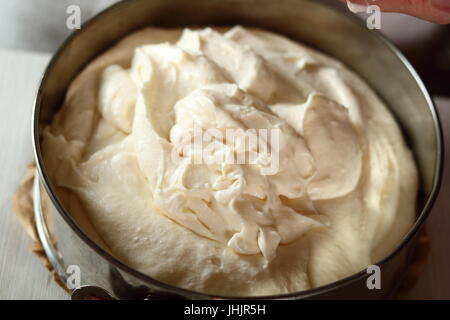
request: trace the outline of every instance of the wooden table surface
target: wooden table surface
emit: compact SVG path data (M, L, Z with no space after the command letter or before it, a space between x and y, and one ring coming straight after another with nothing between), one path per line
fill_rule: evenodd
M21 228L12 209L12 197L23 175L27 164L33 159L31 137L31 114L33 99L41 75L49 59L50 55L12 51L0 51L0 171L0 299L68 299L68 294L56 284L50 274L30 250L31 241Z
M49 59L49 55L14 51L0 51L0 192L0 299L69 299L68 295L55 283L50 275L30 250L31 242L20 226L12 209L12 197L28 163L33 159L31 140L31 112L33 99L39 79ZM408 293L407 298L414 299L450 299L450 214L449 210L450 206L450 174L449 170L444 170L444 181L441 192L427 225L432 244L431 252L428 263L424 272L414 288ZM450 137L450 100L437 99L439 109L443 124L445 137ZM450 150L448 143L445 150Z

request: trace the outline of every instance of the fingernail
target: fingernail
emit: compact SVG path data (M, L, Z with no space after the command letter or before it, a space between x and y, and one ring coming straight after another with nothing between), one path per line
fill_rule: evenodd
M347 0L347 6L350 11L354 13L357 13L366 12L367 8L367 1L365 1L359 0L361 1L353 0Z

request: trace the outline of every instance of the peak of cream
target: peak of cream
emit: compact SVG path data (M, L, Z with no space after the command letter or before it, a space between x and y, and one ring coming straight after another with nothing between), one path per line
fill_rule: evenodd
M101 57L76 80L65 105L45 137L45 150L64 150L65 157L55 157L48 151L48 161L55 169L54 184L77 195L68 199L71 210L86 211L94 226L111 251L132 266L163 281L190 289L211 293L241 295L270 294L300 290L330 282L358 271L389 252L406 233L414 218L414 201L417 184L414 164L393 118L370 88L338 62L280 36L260 30L236 27L224 32L211 29L177 31L150 29L124 40L123 45L106 53L108 58L128 49L128 62ZM277 131L276 139L265 138L267 153L278 157L268 158L264 154L252 162L196 162L197 151L189 148L197 136L213 129L224 135L208 137L214 144L214 153L233 159L249 150L240 149L245 140L228 141L224 132L232 130L250 133L245 138L251 138L260 130ZM87 131L88 123L92 123L92 131L82 137L69 120L69 114L74 122ZM76 99L94 89L96 99L89 102ZM98 85L81 90L94 74L99 78ZM150 36L163 39L149 45ZM263 171L271 166L276 169L267 174Z
M304 103L294 105L281 103L274 97L278 86L283 85L279 71L287 72L287 65L276 69L270 68L264 56L236 40L247 33L241 28L235 28L223 34L209 29L194 31L187 29L176 44L166 43L142 46L135 49L131 67L125 70L113 64L104 70L100 91L99 109L105 120L129 136L133 140L140 171L135 174L144 175L152 194L152 201L159 211L175 222L199 235L226 244L237 253L248 255L261 253L269 262L275 257L277 246L294 241L313 228L323 226L323 219L314 207L312 200L341 197L355 190L361 175L363 142L349 116L348 110L325 96L315 92L310 93ZM195 125L203 129L234 130L263 129L280 131L276 149L279 167L274 175L261 175L261 164L194 163L194 154L185 154L175 164L171 156L174 150L183 150L183 144L191 143L190 137ZM229 154L232 158L239 152L238 143L232 144L217 140L216 152Z

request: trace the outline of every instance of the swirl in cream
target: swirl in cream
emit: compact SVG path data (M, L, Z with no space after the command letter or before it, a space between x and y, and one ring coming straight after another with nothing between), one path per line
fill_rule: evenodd
M414 199L417 185L415 167L396 124L384 106L367 86L338 62L283 38L263 31L236 27L224 33L209 29L184 31L177 41L136 46L129 66L111 63L101 70L97 108L90 117L99 118L86 138L71 139L58 122L46 133L47 148L64 147L68 156L61 162L50 160L65 173L54 177L57 185L73 191L80 199L95 227L112 251L137 268L173 284L210 293L253 294L285 292L302 289L335 280L359 269L388 253L409 228L414 218ZM272 174L262 174L266 161L251 163L194 163L194 152L181 153L178 162L173 161L173 154L189 145L195 137L195 125L203 132L212 129L220 131L261 129L278 130L278 141L268 141L269 148L278 155L277 171ZM215 152L234 157L241 151L237 145L217 138ZM267 275L267 270L280 270L282 262L296 266L282 274ZM166 252L165 260L173 262L150 266L161 252ZM189 263L202 269L197 277L189 272ZM221 287L210 283L214 277L221 279ZM289 251L302 249L288 260ZM260 281L262 285L250 285L251 281ZM158 233L159 226L166 234ZM134 255L145 252L141 258ZM173 272L164 271L162 265Z

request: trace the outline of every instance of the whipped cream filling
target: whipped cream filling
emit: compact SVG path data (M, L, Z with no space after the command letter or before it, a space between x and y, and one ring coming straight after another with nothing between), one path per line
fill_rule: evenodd
M185 30L178 43L148 45L136 48L130 69L124 69L117 65L108 66L103 73L100 90L99 111L107 122L133 139L140 170L134 174L145 176L155 206L170 219L201 236L221 242L240 254L262 254L269 261L275 257L277 246L294 241L313 228L325 225L313 204L314 200L341 197L355 190L361 176L364 137L359 133L350 119L347 109L317 92L310 93L303 104L295 105L280 103L271 98L282 83L276 71L269 68L263 56L246 46L233 41L243 30L236 28L224 34L208 29L199 31ZM195 163L193 151L184 155L175 163L171 155L190 143L196 125L202 130L215 129L220 131L258 129L279 130L277 143L277 173L270 175L261 174L263 164ZM231 144L216 138L215 152L235 157L239 152L238 143Z
M351 274L389 253L409 229L414 220L414 202L417 186L416 170L412 158L391 115L369 87L337 61L282 37L261 30L236 27L224 32L211 29L177 31L152 29L138 33L89 66L73 84L63 108L45 134L43 150L48 166L53 168L53 179L67 205L75 215L88 217L108 249L132 266L163 281L190 289L213 293L245 295L282 293L305 289L330 282ZM267 148L251 163L197 161L197 151L189 147L214 129L217 135L208 136L208 144L214 143L213 156L235 159L249 151L241 148L246 139L253 139L261 129L276 133L275 137L263 137ZM246 132L247 136L229 141L226 130ZM151 36L161 39L148 45ZM126 52L126 59L117 57Z

